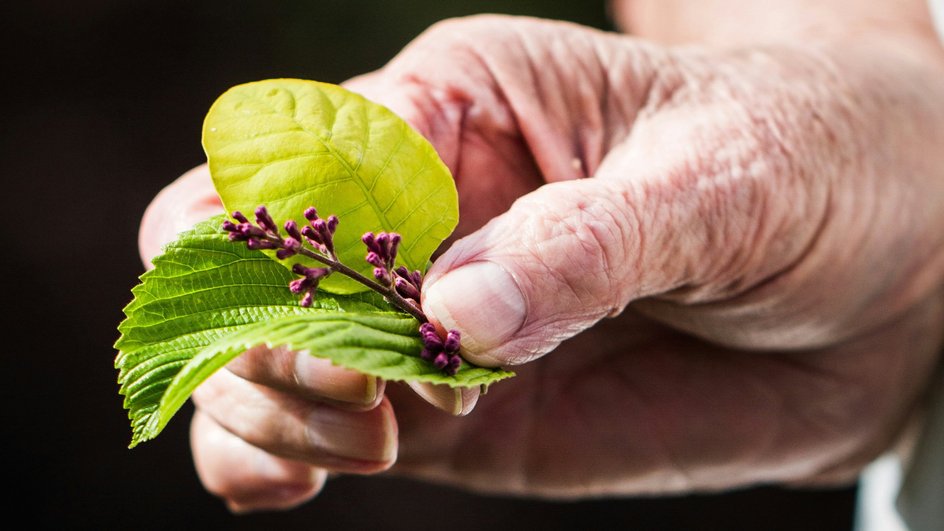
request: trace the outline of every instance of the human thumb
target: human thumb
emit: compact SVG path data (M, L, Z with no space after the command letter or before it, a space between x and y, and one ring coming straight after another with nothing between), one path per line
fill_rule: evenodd
M456 242L431 268L424 287L423 306L426 315L446 329L456 329L461 333L463 354L471 362L489 366L525 363L552 350L562 341L591 326L602 318L619 313L630 300L645 293L645 285L663 285L672 279L648 280L638 272L639 222L624 183L599 178L550 183L521 198L504 214L495 218L480 230Z

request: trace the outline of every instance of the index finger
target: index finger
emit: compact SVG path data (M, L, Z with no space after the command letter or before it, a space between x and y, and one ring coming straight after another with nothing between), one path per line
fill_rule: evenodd
M188 171L164 188L149 204L142 218L138 241L140 255L146 267L151 268L151 259L160 254L162 246L174 240L179 233L192 228L194 224L224 212L222 204L212 182L207 164L203 164Z

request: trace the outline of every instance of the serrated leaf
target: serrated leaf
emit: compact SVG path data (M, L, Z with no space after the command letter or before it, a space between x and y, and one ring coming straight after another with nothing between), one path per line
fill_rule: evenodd
M141 276L141 283L132 290L135 298L125 309L126 319L119 325L120 337L116 343L120 390L132 425L132 446L156 436L200 382L248 347L259 344L288 345L331 360L339 365L392 380L414 380L458 386L476 386L508 377L510 373L464 365L458 374L449 378L418 357L420 346L416 320L395 310L376 292L339 295L319 292L312 307L302 308L287 286L295 275L260 252L248 250L243 243L234 243L220 230L221 216L208 221L183 234L153 261L155 268Z
M170 418L184 403L200 383L246 350L261 345L270 347L285 346L294 351L305 351L313 356L330 359L334 364L392 381L416 381L460 387L486 386L499 380L513 376L511 372L481 368L464 363L455 376L448 376L415 354L423 347L417 332L417 321L405 314L389 313L350 313L326 311L320 313L306 312L248 326L233 334L226 335L204 349L182 368L165 392L156 414L150 417L143 434L158 433Z
M397 261L411 270L425 270L425 264L442 241L452 233L458 221L458 200L452 176L429 142L388 109L336 85L297 79L273 79L238 85L225 92L212 106L204 122L203 141L213 181L227 211L249 212L264 204L275 219L306 223L301 213L309 206L316 206L323 217L334 213L342 220L334 239L341 260L369 277L373 268L362 260L365 252L359 238L367 231L398 232L403 238ZM364 291L365 287L337 274L323 282L322 288L337 293Z

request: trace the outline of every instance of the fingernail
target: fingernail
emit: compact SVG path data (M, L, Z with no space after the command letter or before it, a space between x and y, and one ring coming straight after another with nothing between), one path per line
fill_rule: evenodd
M424 309L447 329L457 329L461 332L463 353L474 355L506 343L523 326L526 316L526 306L524 297L517 283L507 270L493 262L474 262L449 272L431 285L425 288Z
M384 388L379 383L377 378L361 374L354 371L334 366L329 359L313 357L305 351L296 353L294 375L300 385L306 390L323 398L345 403L369 405L375 403L378 398L378 392Z
M442 410L455 416L464 416L471 412L477 402L480 393L478 388L451 388L446 385L414 382L409 385L418 395L428 402Z
M365 376L366 380L364 399L364 404L370 404L376 401L378 397L378 390L380 389L379 380L378 378L369 376Z

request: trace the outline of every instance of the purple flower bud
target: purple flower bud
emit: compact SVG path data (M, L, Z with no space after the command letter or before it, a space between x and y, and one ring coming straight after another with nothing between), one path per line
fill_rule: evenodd
M317 280L323 278L331 273L331 269L327 267L309 268L300 263L293 264L292 271L296 274L301 275L310 280Z
M239 211L235 211L232 213L232 217L241 223L249 223L249 222L248 218Z
M365 258L366 262L376 267L383 267L384 264L379 255L373 251L369 251Z
M301 229L301 234L314 246L319 246L323 245L320 235L310 226L306 226Z
M437 352L442 351L443 347L443 343L434 330L430 332L422 333L421 338L423 342L425 347L429 349Z
M229 232L236 232L239 230L236 224L228 220L224 220L222 224L222 230Z
M373 274L376 280L377 280L385 285L389 284L387 277L388 276L388 272L385 268L381 267L375 267L373 270Z
M260 205L255 211L256 221L257 225L268 233L278 234L278 230L277 226L272 218L269 214L265 206Z
M237 227L240 232L247 237L264 238L268 235L262 229L251 224L252 223L240 223Z
M327 220L327 226L329 231L333 236L339 223L338 217L332 214Z
M333 237L329 229L326 221L322 219L318 219L310 223L319 236L321 242L329 252L333 252L334 249L333 244Z
M285 222L284 227L285 230L288 235L296 240L301 241L302 237L299 231L297 224L294 220L289 220Z
M449 330L446 337L445 341L443 343L443 348L447 353L454 354L458 353L460 346L460 332L457 330Z
M248 237L240 232L230 232L228 236L230 241L246 241Z
M391 233L388 245L389 246L388 259L392 265L397 255L398 247L401 240L401 236L397 233Z
M298 253L296 251L289 249L282 248L276 251L276 257L280 260L284 260L293 256Z
M424 347L420 353L420 357L425 360L430 361L440 370L449 376L457 373L462 363L462 358L458 355L460 333L455 330L449 330L445 342L440 338L433 324L427 322L420 325L419 331Z
M402 296L409 299L420 300L420 292L407 280L399 276L395 278L394 283L396 291Z
M283 240L283 247L288 250L293 250L291 251L297 252L301 248L301 244L298 239L296 239L293 237L289 237Z
M380 254L379 248L377 247L375 239L375 235L371 232L367 232L361 237L362 241L368 249L370 251Z
M320 268L309 268L305 273L306 278L313 280L317 280L323 278L327 276L331 273L331 269L327 267L322 267Z
M303 297L300 302L301 306L306 308L312 306L314 299L313 291L308 291Z
M379 255L386 261L389 259L389 234L385 232L381 232L376 236L374 240L377 248L375 251Z
M452 376L456 374L461 366L462 358L458 355L452 355L449 360L448 366L444 370L448 375Z
M298 294L303 292L309 287L312 282L309 278L300 278L290 282L289 286L292 293Z
M291 237L284 239L282 243L283 247L276 252L276 257L281 260L288 258L297 254L301 247L301 245L299 241Z
M304 216L307 220L312 221L318 218L317 210L313 206L309 206L304 212Z
M420 294L422 278L418 271L411 274L404 266L398 266L395 271L398 278L402 279L402 282L408 283L416 292L416 297L411 297L418 301L420 300Z

